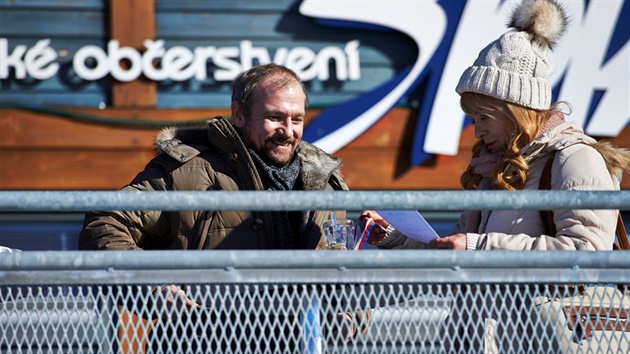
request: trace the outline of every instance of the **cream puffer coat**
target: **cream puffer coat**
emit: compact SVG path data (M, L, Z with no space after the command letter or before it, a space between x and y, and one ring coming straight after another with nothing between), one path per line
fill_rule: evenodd
M614 241L618 210L594 210L568 209L554 211L553 216L557 231L556 235L545 235L544 227L538 210L502 210L482 211L481 220L478 233L467 233L467 248L487 250L611 250ZM584 133L577 123L567 122L554 128L522 149L522 155L529 164L530 168L524 190L537 190L544 167L551 153L557 151L552 165L551 176L551 190L587 190L591 191L612 190L619 190L623 169L611 165L593 145L596 141ZM389 227L386 238L378 244L378 248L427 248L427 244L422 244L410 239ZM461 218L454 228L452 234L461 233L464 222Z
M277 249L271 212L235 211L188 211L172 212L150 211L125 211L105 212L93 211L86 214L79 240L79 248L83 250L187 249L191 248L212 249ZM225 119L218 117L209 121L206 128L166 129L158 137L156 144L160 152L132 182L122 189L128 191L215 191L263 190L261 180L246 148L231 123ZM307 142L301 142L297 149L302 165L296 186L303 190L349 190L340 173L342 162ZM300 239L296 241L296 249L324 249L325 245L321 226L332 211L318 210L301 213ZM337 211L337 218L345 218L345 211Z

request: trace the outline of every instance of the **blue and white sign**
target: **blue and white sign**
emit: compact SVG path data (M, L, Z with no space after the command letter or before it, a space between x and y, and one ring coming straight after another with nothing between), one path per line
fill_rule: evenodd
M358 1L303 0L299 11L305 15L327 20L335 20L329 25L348 26L371 24L397 30L411 37L418 47L418 56L409 70L350 101L326 110L308 128L305 137L331 153L338 150L368 129L404 95L423 79L429 82L422 102L412 155L412 164L419 164L431 154L456 155L464 118L459 107L459 97L454 91L460 75L475 59L481 49L507 31L505 24L514 5L514 1L431 1L421 0L360 2L361 11L356 11ZM557 71L552 78L556 98L571 103L573 110L570 118L582 124L588 134L599 136L616 136L628 123L630 116L630 80L629 71L630 49L628 42L630 35L630 1L564 1L563 5L572 21L556 52Z
M516 2L512 0L390 0L386 1L356 0L279 0L255 2L239 1L178 2L155 0L157 39L146 39L141 48L124 47L105 33L106 8L101 1L85 0L83 6L52 2L50 6L59 6L53 17L46 8L25 11L7 0L0 0L6 21L0 21L0 102L20 102L39 105L56 104L107 107L112 80L127 82L142 78L158 82L157 108L223 108L229 106L229 82L241 71L259 63L272 61L289 66L299 74L309 87L312 103L323 111L305 129L305 139L334 154L369 129L394 107L402 105L418 111L410 163L414 167L433 155L457 155L462 128L467 124L454 89L461 74L474 60L481 49L507 31L506 22ZM552 79L554 99L568 102L572 107L571 119L581 123L588 135L616 137L630 120L630 47L630 0L560 0L571 19L568 29L555 50L557 69ZM29 16L38 26L30 26L18 20ZM95 19L104 25L94 25Z

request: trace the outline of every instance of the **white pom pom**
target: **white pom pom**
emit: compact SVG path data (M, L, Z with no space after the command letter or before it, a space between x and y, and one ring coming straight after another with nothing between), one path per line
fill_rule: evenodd
M567 27L568 19L565 11L555 0L525 0L515 8L509 21L508 26L521 31L529 32L532 37L532 41L551 48L562 35Z

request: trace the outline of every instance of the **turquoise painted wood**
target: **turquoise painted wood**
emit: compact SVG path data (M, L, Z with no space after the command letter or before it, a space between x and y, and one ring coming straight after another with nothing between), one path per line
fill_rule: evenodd
M298 14L299 0L156 0L156 38L164 40L166 49L181 45L191 49L198 47L238 47L242 40L251 40L254 47L265 47L272 59L279 48L293 49L299 47L306 47L317 53L325 47L333 46L342 49L348 41L360 40L359 53L361 64L361 80L340 82L335 79L322 82L317 79L307 82L312 107L324 107L341 103L383 83L411 65L408 58L415 58L418 49L407 37L390 31L370 31L328 27L317 24L314 19ZM60 54L58 61L62 66L61 74L44 81L7 79L0 81L0 102L14 102L39 105L70 105L95 107L103 102L110 103L111 79L103 79L97 82L85 82L72 74L71 59L79 48L88 45L96 45L104 49L108 40L108 15L109 0L0 0L0 38L8 38L10 52L18 45L33 46L39 39L50 38L52 47ZM216 82L211 78L214 67L209 64L208 71L209 79L202 81L192 79L185 82L160 82L158 86L157 108L226 108L229 104L229 82Z
M370 42L361 42L359 49L359 54L362 66L371 67L391 67L410 64L401 58L415 57L417 50L413 45L405 43L397 44L389 44L391 50L383 51L376 47ZM89 45L96 45L105 49L108 39L104 37L95 38L72 38L53 36L34 37L30 36L6 36L0 33L0 37L9 39L9 51L13 50L16 45L34 46L38 40L46 38L51 39L51 46L59 53L61 62L70 60L79 48ZM289 41L277 39L267 39L263 40L252 40L252 46L267 48L272 58L279 48L287 48L306 47L316 52L321 51L324 47L333 45L343 49L344 42L323 42L314 42L306 40L295 40ZM197 47L238 47L241 40L251 39L247 37L232 39L182 39L163 37L156 38L164 40L166 49L181 45L192 50ZM397 50L396 56L392 57L386 53Z
M66 61L58 75L48 80L3 80L3 96L0 100L4 100L14 94L26 93L41 94L71 90L75 93L80 92L101 92L109 86L111 80L107 78L94 82L82 80L72 74L70 66ZM338 97L337 104L342 97L355 95L364 91L366 87L373 88L393 74L390 68L374 67L364 67L361 72L362 78L357 81L348 81L343 83L328 81L313 80L305 83L309 91L310 97L319 97L310 101L314 104L322 104L318 101L320 95L333 94ZM210 78L204 81L199 81L193 79L181 82L177 82L169 80L158 82L159 95L173 94L182 92L187 94L197 92L204 95L213 94L230 93L230 83L225 81L217 82ZM210 77L213 71L208 71Z
M95 108L99 107L99 103L104 101L105 96L96 92L75 92L71 94L63 94L47 92L45 93L15 92L6 97L3 92L0 101L0 108L4 104L15 104L38 107L60 107L64 106L69 107L73 106L80 107L86 107Z
M4 37L21 36L31 36L41 38L48 38L58 36L75 38L98 37L104 37L107 26L107 19L103 11L95 10L75 10L41 9L17 10L4 8L0 13L0 36Z
M8 38L10 53L19 45L24 45L30 48L40 39L50 39L52 48L56 50L59 56L57 60L61 67L56 76L48 80L41 81L30 78L23 80L16 80L13 75L8 79L0 80L0 103L11 103L38 106L66 106L97 107L102 102L108 102L111 90L111 80L102 80L98 82L85 82L74 75L70 65L72 57L79 48L89 45L105 46L109 20L106 11L109 5L107 0L0 0L0 38Z
M294 0L204 0L156 0L155 5L156 11L193 11L213 10L236 11L284 11L294 4L299 3Z
M91 9L100 10L105 9L108 5L108 0L0 0L0 9L8 8L13 9L25 8L54 9Z

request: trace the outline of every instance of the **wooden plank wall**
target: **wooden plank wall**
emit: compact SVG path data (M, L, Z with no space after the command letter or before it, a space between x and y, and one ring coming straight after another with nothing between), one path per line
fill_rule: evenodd
M15 110L0 110L0 189L118 189L130 181L144 166L154 154L153 140L159 128L133 129L80 122L67 119ZM406 134L415 117L415 112L400 108L391 111L378 123L357 139L335 154L344 160L343 173L351 189L367 190L380 189L459 189L459 176L466 167L470 149L474 142L472 130L464 130L460 144L460 153L455 156L437 156L422 166L410 167L408 163L411 140ZM170 110L108 109L103 111L83 109L79 112L104 115L115 121L131 117L138 122L169 121L177 122L204 119L218 115L229 115L228 110ZM630 131L627 127L613 143L630 148ZM622 188L630 188L629 177L625 176ZM317 111L309 110L309 119L316 115Z
M138 80L128 83L111 82L108 78L91 83L75 81L68 75L43 81L2 80L0 102L25 104L42 108L53 108L110 119L104 123L101 119L76 119L19 109L0 108L0 189L29 190L49 189L92 190L118 189L130 181L154 155L153 140L159 129L154 123L196 121L229 114L229 83L198 82L160 83ZM50 38L57 49L69 59L78 48L88 44L106 43L111 38L120 40L121 44L140 48L142 40L159 38L167 41L166 46L182 45L190 48L201 45L229 46L245 37L272 50L285 46L313 45L315 35L322 45L339 45L340 38L350 40L357 37L346 30L314 28L312 21L298 14L293 0L281 0L265 2L221 1L103 0L0 0L0 37L10 38L11 43L34 44L38 39ZM459 189L459 174L467 166L473 133L467 129L462 133L459 155L453 156L436 156L421 166L408 166L417 112L412 109L400 107L393 109L361 136L335 154L344 160L343 172L351 189ZM357 82L340 83L316 81L310 84L312 108L308 112L307 122L318 113L318 107L343 102L349 97L389 78L404 67L404 58L413 57L412 46L399 37L383 31L360 39L369 45L361 46L362 79ZM630 148L630 131L626 130L612 142ZM630 179L626 177L622 188L630 188ZM138 126L130 129L124 125L134 121ZM251 16L264 16L263 20L251 21ZM105 109L95 108L104 103ZM235 22L240 26L226 26Z
M129 182L144 166L154 154L153 140L159 129L138 129L116 128L105 125L91 124L16 110L3 110L0 119L0 158L2 165L0 172L0 189L117 189ZM344 175L352 189L416 189L420 183L431 189L443 188L446 183L457 185L459 174L466 166L465 153L454 157L439 156L430 166L410 168L404 164L409 159L404 153L410 151L410 141L400 141L411 113L404 109L394 109L382 120L360 137L336 154L344 160ZM186 110L118 110L110 109L105 111L91 110L79 110L84 113L106 115L114 120L133 116L138 122L159 121L186 121L218 115L228 115L230 111ZM309 110L309 118L313 117L318 111ZM433 177L437 170L440 174L439 178Z

